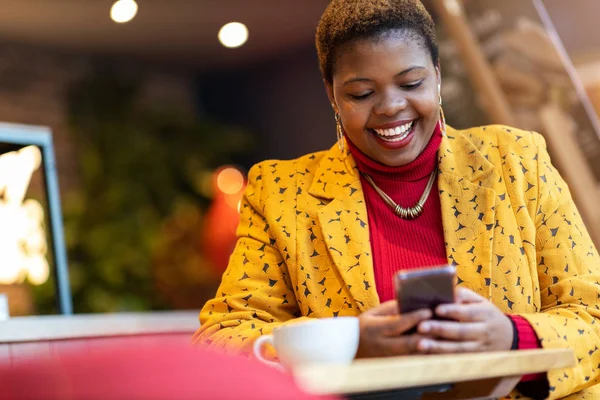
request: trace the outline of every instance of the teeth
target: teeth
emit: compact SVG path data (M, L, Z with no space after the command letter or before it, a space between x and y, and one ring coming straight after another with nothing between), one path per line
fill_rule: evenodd
M373 129L382 139L393 142L402 140L406 138L410 132L412 127L414 123L414 120L409 123L396 127L392 129Z

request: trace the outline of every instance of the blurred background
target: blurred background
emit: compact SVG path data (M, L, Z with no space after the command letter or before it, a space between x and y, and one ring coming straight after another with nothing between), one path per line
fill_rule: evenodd
M314 31L328 0L88 0L0 0L0 122L49 127L53 132L74 312L81 313L183 309L198 309L213 295L234 245L239 203L245 184L246 172L253 163L270 158L290 158L329 147L335 143L335 126L319 72L314 44ZM438 23L445 111L449 123L457 128L502 122L545 135L554 161L567 180L596 244L600 244L598 203L600 174L600 26L596 21L600 8L598 0L434 0L424 1ZM0 293L7 293L12 315L57 314L55 280L44 178L36 148L0 145L0 273Z

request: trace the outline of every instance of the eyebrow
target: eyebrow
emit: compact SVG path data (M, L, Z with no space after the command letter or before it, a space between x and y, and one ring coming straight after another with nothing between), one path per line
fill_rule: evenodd
M405 75L415 70L424 70L427 68L420 66L413 66L395 75L395 78ZM358 82L371 82L372 80L367 78L355 77L357 78L352 78L348 80L343 83L343 87L351 83Z

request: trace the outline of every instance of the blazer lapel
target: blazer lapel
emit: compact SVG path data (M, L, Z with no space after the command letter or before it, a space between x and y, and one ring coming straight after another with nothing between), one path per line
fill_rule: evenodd
M491 282L492 247L495 225L495 202L496 194L492 187L499 178L494 167L469 139L453 129L448 128L447 136L443 139L439 153L440 169L438 183L442 212L443 225L447 256L450 264L456 265L458 284L469 288L490 300L492 295Z
M313 196L331 201L318 210L318 223L330 256L344 283L347 287L358 309L364 311L379 304L379 299L375 286L367 213L363 192L358 172L353 158L346 152L342 152L336 144L323 158L319 165L309 192Z

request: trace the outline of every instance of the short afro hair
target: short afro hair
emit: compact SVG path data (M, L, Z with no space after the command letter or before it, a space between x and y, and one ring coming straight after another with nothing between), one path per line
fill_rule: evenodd
M429 51L434 65L438 65L439 55L434 23L431 16L419 0L332 0L320 19L316 34L316 46L321 71L324 78L329 83L333 82L334 62L337 56L336 49L345 44L357 39L376 37L393 30L405 30L422 42Z

